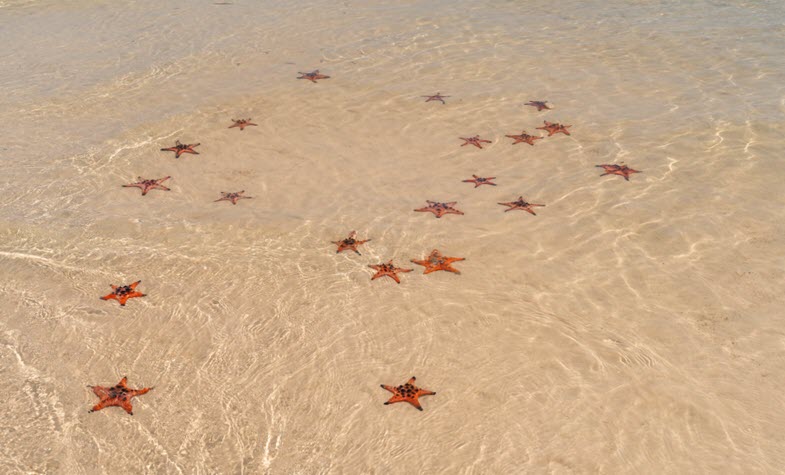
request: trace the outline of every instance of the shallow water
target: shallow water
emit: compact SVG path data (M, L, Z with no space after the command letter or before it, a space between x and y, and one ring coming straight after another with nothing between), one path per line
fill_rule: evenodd
M780 165L785 81L785 6L779 2L561 2L513 1L301 2L133 2L0 0L0 122L0 158L4 166L0 211L1 308L0 331L0 470L4 473L105 473L126 470L147 473L779 473L785 465L783 286L785 282L785 169ZM114 407L88 415L96 399L86 385L112 385L126 374L131 387L156 387L135 401L133 418ZM383 406L389 395L378 384L402 385L411 376L438 395L422 398L423 413L405 404ZM455 265L463 274L429 273L411 263L435 249L467 259ZM513 147L505 134L534 133L543 120L572 124L571 133ZM97 299L113 285L139 280L147 297L120 306ZM388 261L418 269L395 282L371 279L369 265ZM120 188L139 177L172 176L169 192ZM413 213L427 200L456 201L464 216ZM335 254L333 244L354 229L369 241L355 254ZM520 197L547 205L535 216L496 205ZM600 178L597 164L622 162L644 173ZM202 145L179 159L158 150L177 141ZM317 84L295 79L298 72L318 68L332 77ZM459 138L478 134L494 142L483 150L461 146ZM461 183L473 174L498 177L496 188ZM220 192L241 190L253 200L214 203ZM228 130L231 119L249 117L259 126ZM548 99L554 110L538 112L524 102ZM439 91L449 96L446 105L419 97Z

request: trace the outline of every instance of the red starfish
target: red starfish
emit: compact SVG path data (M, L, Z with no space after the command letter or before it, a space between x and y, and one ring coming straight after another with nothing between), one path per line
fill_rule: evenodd
M113 290L113 292L100 298L103 300L118 300L121 306L125 306L127 299L147 296L145 294L135 291L136 288L141 281L141 279L129 285L121 286L110 285Z
M537 215L532 209L532 207L543 207L546 205L540 204L534 204L526 202L521 196L516 201L510 202L498 203L498 204L510 207L504 211L507 212L513 210L520 209L528 212L533 215Z
M163 148L162 147L161 151L172 151L176 153L176 158L179 158L183 153L196 154L200 154L192 148L199 146L201 143L191 144L182 144L177 139L175 147Z
M623 176L625 180L629 181L629 175L636 173L641 173L641 171L635 170L630 168L626 165L606 164L601 165L597 165L596 167L604 168L605 173L599 176L603 176L612 174L616 175Z
M446 103L443 99L452 96L443 96L438 91L435 95L427 96L420 96L427 98L425 102L436 101L440 101L444 104L447 104Z
M453 214L464 215L464 213L454 208L454 206L458 202L438 202L426 200L429 206L417 209L413 211L420 212L432 212L437 218L441 218L444 214Z
M232 128L239 127L242 132L246 126L257 126L257 124L251 122L251 118L247 119L241 119L237 120L233 119L231 120L235 123L227 128Z
M213 202L225 201L223 200L230 201L234 205L236 205L238 200L243 199L252 199L253 197L242 196L245 190L238 192L229 192L231 193L224 192L220 192L223 196Z
M462 180L462 182L474 183L476 188L482 185L487 185L496 186L498 185L490 181L497 177L491 177L483 178L473 174L473 179Z
M352 250L359 255L361 255L359 251L357 250L357 246L361 245L371 240L372 239L360 240L355 239L357 234L356 231L352 231L347 238L340 241L334 241L332 242L338 246L336 253L339 253L345 250Z
M385 276L392 278L396 283L400 284L400 280L396 273L400 272L407 273L412 271L412 269L399 268L394 266L392 259L388 263L384 264L384 263L376 265L367 266L377 271L375 275L370 279L373 280Z
M320 74L318 69L309 73L297 72L302 75L296 79L306 79L314 83L318 80L323 79L327 79L331 76Z
M506 135L506 137L512 138L515 140L512 145L520 143L526 143L533 146L536 140L540 140L544 137L537 136L533 136L528 134L523 130L520 135Z
M465 260L465 258L449 257L443 256L439 251L434 249L426 260L411 260L411 262L425 267L424 274L428 274L437 271L448 271L456 274L460 274L460 271L451 266L451 263Z
M404 385L394 387L386 385L381 385L382 388L393 393L393 396L383 405L387 405L399 402L407 402L411 404L419 410L422 411L423 409L418 400L419 396L431 395L435 395L435 392L419 388L414 385L416 379L413 375Z
M102 409L106 407L115 406L122 407L129 415L133 416L131 398L145 394L155 388L131 389L127 387L127 377L123 377L117 385L112 387L92 386L87 386L93 390L94 394L100 398L99 403L94 406L89 412L91 413Z
M170 191L170 188L169 188L160 184L170 178L172 176L167 176L160 179L143 179L140 177L136 177L139 181L135 183L124 185L121 187L136 187L142 189L142 196L144 196L152 189L160 189L166 191Z
M562 125L558 123L553 123L546 121L544 121L545 126L541 127L537 127L537 129L546 131L550 134L547 136L551 136L557 133L562 133L570 136L570 132L566 130L572 125Z
M537 108L537 111L548 110L552 108L548 106L545 104L549 101L529 101L529 102L524 105L527 105L532 106Z
M464 142L461 146L471 145L470 144L475 146L481 149L483 148L481 144L482 143L491 143L493 142L487 140L481 139L480 140L479 135L474 135L476 136L468 138L458 137L462 140L464 140Z

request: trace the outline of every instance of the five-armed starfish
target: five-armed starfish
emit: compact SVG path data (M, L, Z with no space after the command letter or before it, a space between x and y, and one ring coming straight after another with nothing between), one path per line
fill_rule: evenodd
M496 186L498 185L490 181L497 177L489 177L483 178L473 174L473 179L462 180L462 182L474 183L476 188L482 185L487 185Z
M176 153L176 158L179 158L183 153L196 154L200 154L192 148L199 146L201 143L191 144L183 144L177 139L175 147L163 148L162 147L161 151L172 151Z
M135 183L124 185L121 187L136 187L142 189L142 196L144 196L152 189L160 189L166 191L170 191L170 188L162 185L161 183L172 177L171 176L167 176L160 179L144 179L141 177L136 177L139 181Z
M409 269L401 268L394 266L392 259L388 263L384 264L384 263L376 265L367 266L377 271L375 275L370 279L373 280L385 276L392 278L396 283L400 284L400 280L396 273L400 272L407 273L412 271L414 269Z
M550 110L552 108L546 105L548 101L529 101L529 102L524 105L526 105L536 107L538 111L546 110Z
M339 253L346 250L352 250L359 255L361 255L359 251L357 250L357 246L361 245L371 240L372 239L360 240L355 239L357 234L356 231L352 231L347 238L340 241L334 241L332 242L338 246L336 253Z
M243 199L250 199L254 198L241 195L246 191L243 190L239 192L220 192L223 196L213 202L226 201L231 201L232 205L236 205L238 200Z
M536 140L540 140L544 137L537 136L533 136L528 134L523 130L520 135L504 135L507 137L514 139L513 145L520 143L526 143L533 146Z
M570 125L564 125L557 123L552 123L548 121L544 121L545 126L541 127L537 127L537 129L546 131L550 134L547 136L551 136L557 133L562 133L570 136L570 132L566 129L572 126Z
M257 126L257 124L251 122L251 118L247 119L238 119L240 120L233 119L231 120L235 123L227 128L232 128L239 127L240 130L243 131L245 127L250 126Z
M94 394L100 398L99 403L94 406L89 412L91 413L102 409L106 407L115 406L122 407L129 415L133 416L131 398L145 394L154 388L132 389L128 388L127 383L127 377L123 377L117 385L112 387L92 386L87 386L93 390Z
M128 285L120 286L110 285L113 290L113 292L100 298L103 300L118 300L121 306L125 306L127 299L147 296L145 294L135 291L136 288L141 281L141 280Z
M520 196L516 201L510 202L499 203L497 204L506 206L510 207L504 211L506 212L518 209L526 211L533 215L537 215L536 214L531 207L544 207L544 204L533 204L527 202Z
M465 260L465 258L450 257L444 256L437 250L434 249L426 260L411 260L411 262L425 267L424 274L428 274L437 271L448 271L456 274L460 274L460 271L452 267L451 263Z
M413 210L419 212L432 212L436 218L440 218L446 214L453 214L464 215L464 213L454 208L454 206L458 202L438 202L427 200L428 206L421 208Z
M393 393L393 396L383 405L387 405L399 402L407 402L411 404L419 410L422 411L423 409L418 400L419 396L431 395L435 395L435 392L419 388L414 385L416 379L413 375L406 384L395 387L386 385L381 385L382 388Z
M302 75L296 79L306 79L314 83L318 80L323 79L327 79L331 76L320 74L318 69L309 73L297 72Z
M440 92L438 92L434 95L428 96L420 96L427 98L425 102L436 101L440 101L444 104L447 104L446 103L443 99L452 96L445 96L440 94Z
M474 135L476 136L468 138L459 137L462 141L463 139L465 143L461 144L461 147L468 145L473 145L481 149L483 148L481 144L482 143L492 143L491 141L482 139L479 138L479 135Z
M604 168L605 173L599 176L603 176L612 174L616 175L623 176L625 180L629 181L629 175L635 173L639 173L642 171L635 170L630 168L626 165L606 164L601 165L597 165L596 167Z

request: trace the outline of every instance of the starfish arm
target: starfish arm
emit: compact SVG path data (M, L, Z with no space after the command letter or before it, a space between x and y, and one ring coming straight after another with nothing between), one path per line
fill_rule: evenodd
M109 294L108 294L102 297L99 297L103 300L109 300L113 299L118 300L117 295L113 293Z
M236 123L232 125L227 128L233 128L238 127L241 125L237 123Z
M171 189L163 185L159 184L155 184L152 188L155 189L160 189L164 191L171 191Z
M416 380L416 378L417 377L413 376L407 381L407 384L414 384Z
M427 266L426 264L426 269L424 270L423 275L426 275L433 272L440 270L440 268L436 266Z
M450 208L451 209L444 210L444 214L453 214L464 215L465 213L459 210Z
M109 400L102 400L91 408L89 411L90 413L102 410L106 407L113 405L109 403Z
M415 407L420 411L423 411L423 409L419 402L417 397L415 395L415 397L407 399L406 402L408 402Z
M91 388L95 395L99 397L99 398L103 398L108 395L108 393L107 388L99 386L87 386Z
M171 147L167 148L162 148L159 150L164 151L171 151L176 152L178 151L177 147Z
M145 388L133 390L130 391L130 397L134 397L146 394L147 393L151 390L155 388L151 387L149 388Z
M120 381L118 384L118 386L125 388L127 388L127 380L128 380L127 376L124 376Z
M450 257L446 257L445 259L444 257L444 262L449 265L450 264L457 262L463 261L466 259L464 258Z
M605 176L611 174L607 172L602 174L598 176L601 176L599 177Z
M624 179L627 181L629 181L629 176L625 174L624 176L623 174Z
M420 389L418 395L419 396L432 395L436 395L436 392L424 389Z
M127 301L130 298L128 293L124 295L116 296L116 299L120 302L120 306L125 306Z
M129 415L133 415L133 408L131 402L127 400L121 400L119 404Z
M145 186L141 183L132 183L134 184L130 184L122 185L122 187L135 187L143 189L144 187Z
M400 279L395 272L390 272L382 275L386 275L393 279L397 284L400 284Z
M137 286L141 283L141 280L139 280L135 282L129 285L132 290L135 290ZM124 379L126 379L125 377Z
M146 296L146 294L139 292L131 292L133 293L126 294L126 300L132 298L142 297Z
M386 390L395 394L396 393L396 389L394 387L387 385L383 385L383 383L380 387Z
M404 401L405 399L401 396L397 394L396 394L389 399L389 400L384 403L384 405L387 405L395 403Z
M530 208L520 208L523 209L529 213L536 216L536 213Z
M413 259L409 261L418 265L427 267L427 266L429 262L428 260L415 260Z

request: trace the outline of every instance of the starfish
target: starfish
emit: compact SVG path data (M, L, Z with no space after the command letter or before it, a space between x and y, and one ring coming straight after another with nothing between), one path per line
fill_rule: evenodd
M419 396L431 395L435 395L435 392L419 388L414 385L416 379L413 375L405 384L396 387L385 385L381 385L382 388L393 393L393 396L383 405L387 405L399 402L407 402L411 404L419 410L422 411L423 409L418 400Z
M444 214L453 214L464 215L464 213L454 208L454 206L458 202L438 202L427 200L428 206L421 208L413 210L419 212L432 212L437 218L441 218Z
M142 189L142 196L145 196L150 190L155 189L160 189L166 191L170 191L170 188L162 185L161 183L172 177L172 176L167 176L160 179L143 179L137 176L138 182L126 185L122 185L122 187L136 187Z
M128 285L120 286L110 285L113 290L113 292L100 298L103 300L118 300L121 306L124 306L129 298L143 297L147 294L135 291L136 288L141 281L140 280Z
M424 274L428 274L437 271L448 271L456 274L460 274L460 271L452 267L451 263L465 260L465 258L450 257L444 256L437 250L434 249L426 260L411 260L411 262L425 267Z
M296 79L306 79L314 83L318 80L323 79L327 79L331 76L320 74L318 69L309 73L297 72L302 75Z
M172 151L176 153L176 158L179 158L183 153L196 154L200 154L192 148L199 146L201 143L191 144L183 144L177 139L175 147L163 148L162 147L161 151Z
M235 123L227 128L232 128L239 127L242 132L246 126L257 126L257 124L251 122L251 118L247 119L238 119L240 120L233 119L231 120Z
M537 129L546 131L550 134L547 136L551 136L557 133L562 133L567 135L571 135L567 129L572 125L564 125L557 123L553 123L546 121L544 121L545 126L541 127L537 127Z
M548 110L552 108L548 106L545 104L549 101L529 101L529 102L524 105L527 105L532 106L537 108L537 111Z
M461 146L471 145L470 144L475 146L481 149L483 148L481 144L482 143L491 143L493 142L487 140L481 139L480 140L479 135L475 135L474 137L466 138L460 137L461 140L464 140L464 142Z
M241 196L245 191L243 190L239 192L229 192L231 193L224 192L220 192L223 196L213 202L226 201L231 201L232 205L236 205L238 200L243 199L251 199L254 197Z
M528 134L523 130L520 135L506 135L506 137L512 138L515 140L512 145L520 143L526 143L533 146L536 140L540 140L544 137L537 136L533 136Z
M507 212L513 210L520 209L528 212L533 215L537 215L532 209L532 207L543 207L546 205L540 204L534 204L526 202L521 196L516 201L510 202L498 203L498 204L510 207L504 211Z
M133 415L131 398L145 394L155 388L131 389L127 387L127 377L124 376L117 385L112 387L92 386L86 386L93 390L94 394L100 398L99 403L94 406L89 412L91 413L112 406L118 406L123 408L129 415Z
M356 231L352 231L347 238L340 241L334 241L332 242L338 246L336 253L339 253L345 250L352 250L359 255L361 255L359 251L357 250L357 246L361 245L371 240L372 239L360 240L355 239L357 234Z
M452 96L445 96L440 94L440 92L438 92L434 95L428 96L420 96L427 98L425 102L436 101L440 101L444 104L447 104L446 103L443 99Z
M388 263L384 264L384 263L376 265L367 266L377 271L375 275L370 279L373 280L385 276L389 277L396 281L396 283L400 284L400 280L396 273L400 272L407 273L412 271L412 269L399 268L393 265L393 261L391 259Z
M497 177L491 177L483 178L473 174L473 179L462 180L462 182L474 183L476 188L482 185L487 185L496 186L498 185L490 181Z
M605 173L599 176L611 175L610 174L616 175L623 176L625 180L629 181L629 175L635 173L639 173L642 171L635 170L630 168L626 165L606 164L601 165L597 165L596 167L604 168Z

